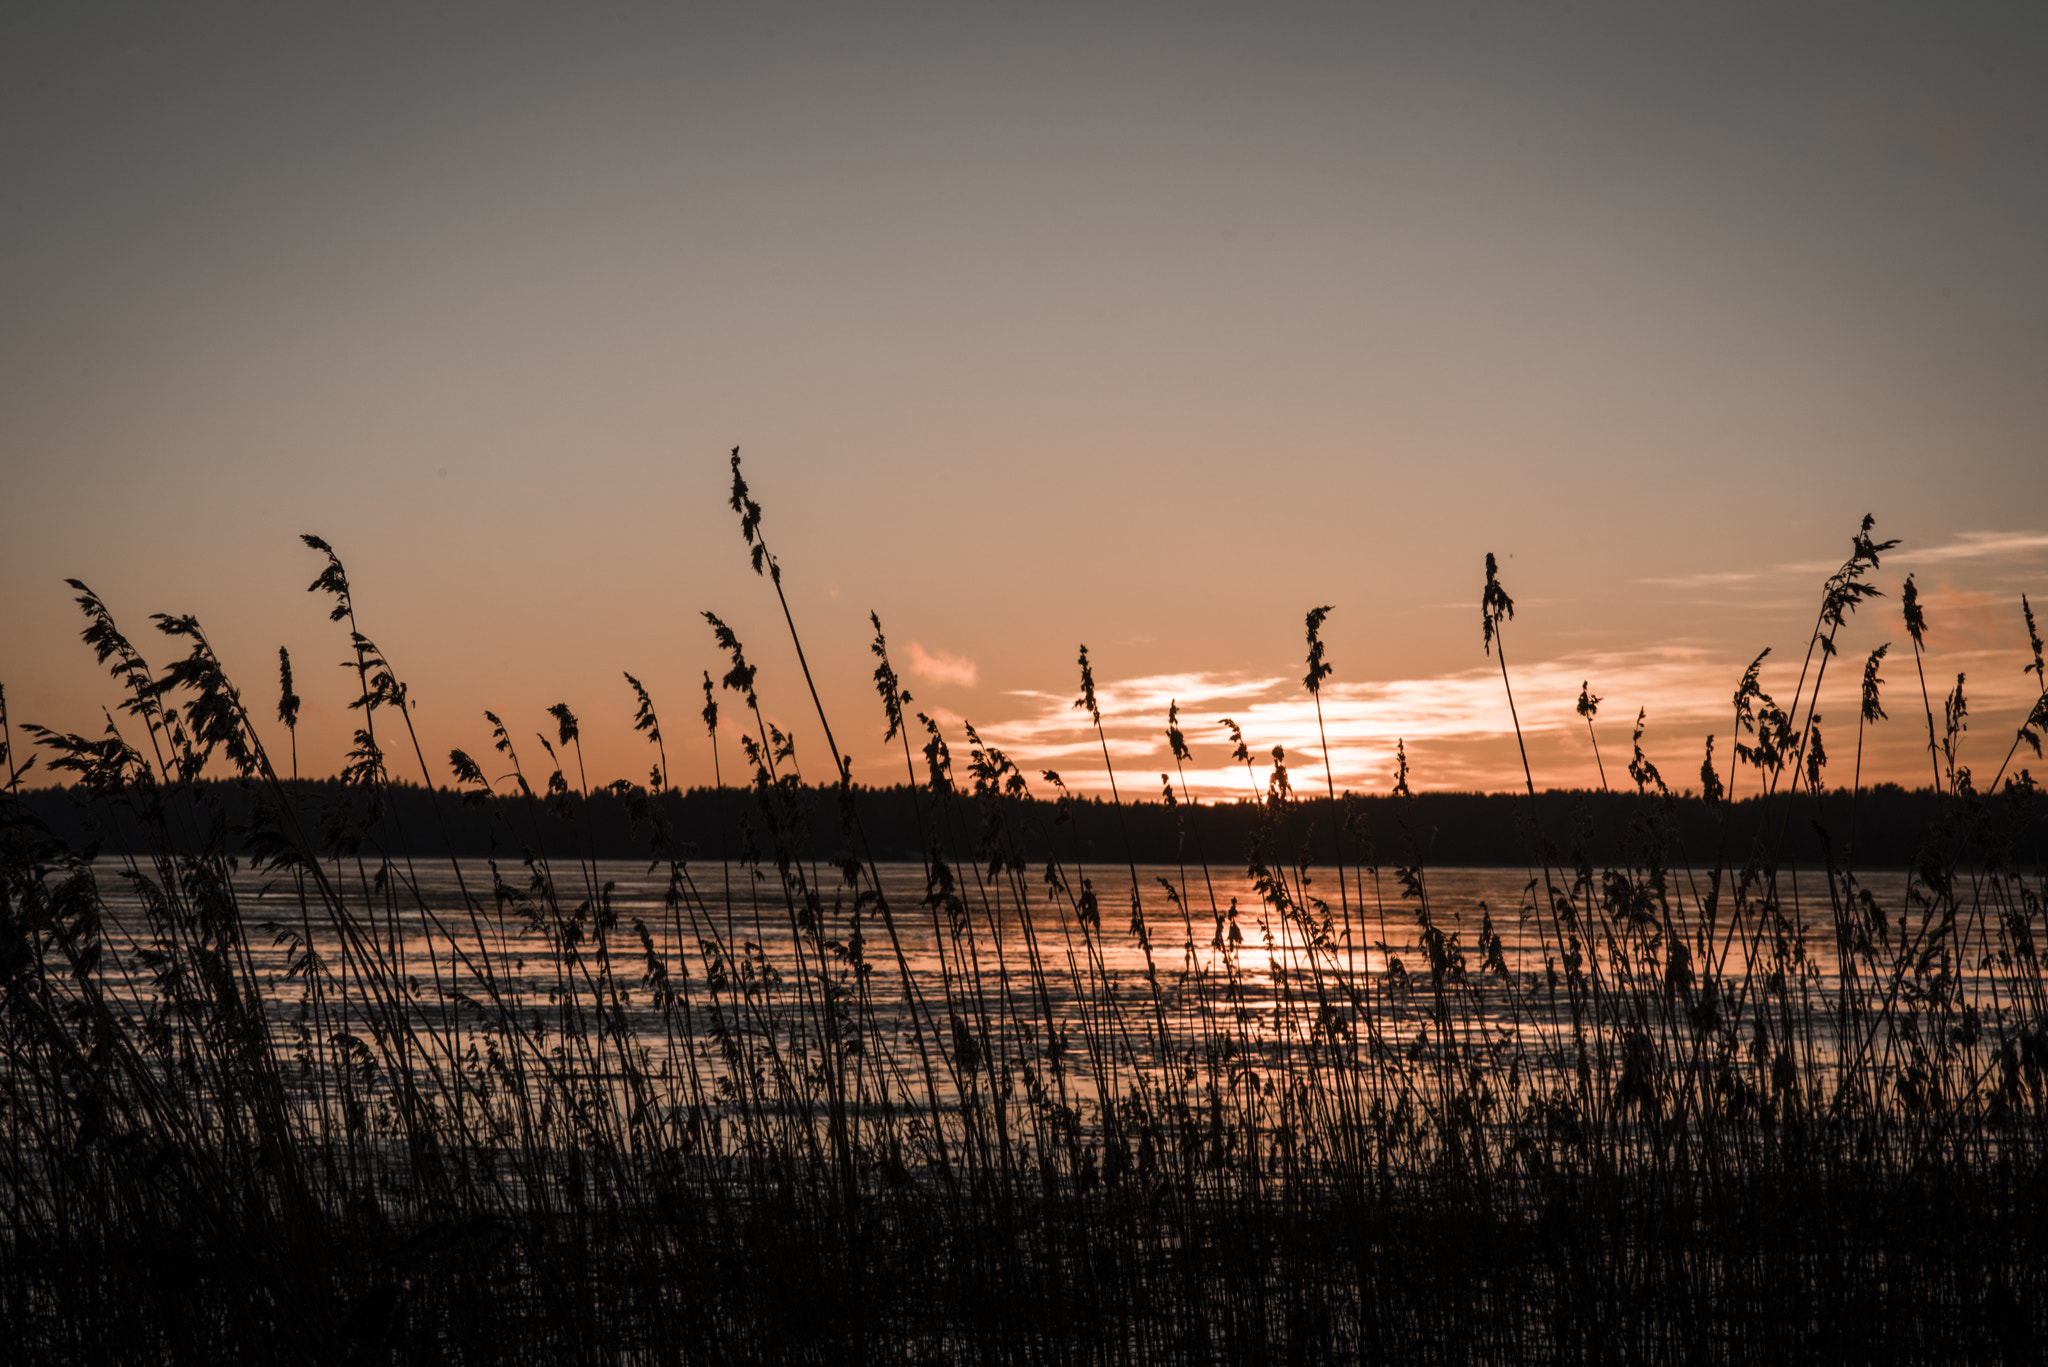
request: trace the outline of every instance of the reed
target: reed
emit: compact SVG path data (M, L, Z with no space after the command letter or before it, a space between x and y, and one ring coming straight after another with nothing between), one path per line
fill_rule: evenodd
M902 744L916 862L878 860L735 451L732 502L753 568L775 589L832 771L809 783L736 633L705 613L724 677L705 672L702 716L719 788L715 807L680 806L655 696L629 673L630 725L649 742L648 781L590 788L577 713L559 702L529 751L493 712L486 763L454 750L445 787L414 734L405 679L363 631L342 559L317 537L317 592L344 633L360 722L339 784L298 779L292 661L279 652L283 766L193 618L154 620L180 657L158 670L82 583L85 637L121 694L102 737L15 726L0 691L0 1313L25 1361L1299 1363L1383 1356L1462 1361L2031 1360L2048 1318L2048 1006L2036 782L2010 763L2047 723L2048 692L2020 725L1991 790L1972 786L1961 678L1939 729L1922 685L1939 811L1912 851L1859 849L1863 733L1884 722L1880 647L1865 662L1847 829L1835 857L1819 686L1884 551L1866 518L1822 600L1790 708L1763 691L1760 655L1736 686L1730 775L1701 765L1715 857L1698 861L1637 717L1626 793L1586 798L1625 816L1598 863L1591 807L1568 824L1523 757L1526 870L1474 903L1429 857L1403 744L1397 750L1390 863L1328 771L1322 798L1297 796L1280 746L1263 778L1240 727L1222 722L1252 793L1241 866L1211 862L1182 768L1194 753L1171 706L1160 799L1176 830L1174 863L1141 869L1121 787L1107 806L1077 801L1053 771L1031 776L968 724L957 739L912 705L872 616L884 740ZM120 849L58 838L23 782L38 759L137 836ZM1481 626L1521 741L1504 638L1515 604L1486 557ZM632 815L645 856L604 862L591 813L608 801ZM491 858L428 860L456 820L488 822ZM1321 716L1326 606L1307 614L1307 687ZM1819 832L1822 868L1783 862L1796 814ZM1077 702L1112 760L1086 648ZM1920 666L1926 616L1909 578L1905 621ZM1742 769L1768 819L1734 824ZM1124 857L1084 860L1096 823ZM721 781L735 733L745 781Z

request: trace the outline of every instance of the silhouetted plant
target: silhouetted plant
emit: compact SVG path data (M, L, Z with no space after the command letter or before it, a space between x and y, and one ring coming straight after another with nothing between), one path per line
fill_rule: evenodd
M1522 905L1458 904L1397 740L1387 882L1356 794L1340 804L1321 716L1326 607L1307 614L1307 689L1317 701L1326 790L1296 792L1280 745L1264 777L1237 722L1220 722L1251 787L1242 873L1210 867L1177 702L1168 705L1159 809L1121 799L1089 652L1075 703L1096 733L1124 860L1091 853L1105 805L1042 770L1048 803L984 727L957 742L911 704L871 613L884 742L903 745L920 862L894 871L873 858L851 769L810 691L834 774L811 786L735 632L704 614L741 716L742 778L724 786L717 682L702 672L716 803L692 808L674 787L653 692L630 673L631 727L653 747L646 782L589 786L578 714L556 703L530 779L503 713L486 712L491 749L449 751L456 817L486 825L493 855L428 878L416 850L450 848L440 793L399 780L414 699L359 623L350 580L331 546L313 587L346 630L357 724L340 785L286 777L196 619L154 619L185 654L157 673L81 583L86 640L123 694L104 737L24 730L80 798L122 811L138 849L71 848L38 817L0 691L0 1308L19 1354L36 1360L1304 1362L1416 1356L1471 1361L2026 1357L2046 1326L2039 1187L2048 1145L2044 886L2012 839L2038 795L2030 774L1976 792L1962 751L1969 710L1959 675L1938 735L1922 683L1942 810L1897 882L1864 882L1856 853L1864 729L1884 719L1880 646L1864 665L1848 839L1836 857L1819 698L1827 662L1883 551L1866 518L1824 595L1790 707L1764 691L1759 653L1733 693L1735 765L1725 789L1708 738L1700 776L1716 857L1696 866L1637 716L1626 793L1602 793L1538 798L1503 648L1514 605L1487 556L1482 644L1499 665L1524 768ZM735 450L731 499L750 556L803 648ZM599 862L593 813L609 802L629 818L647 873ZM1127 828L1150 812L1171 824L1175 864L1143 871ZM1811 812L1825 879L1782 860L1793 800ZM301 703L282 650L278 722L294 740ZM1314 849L1334 848L1342 922L1330 908ZM1910 578L1903 596L1918 667L1926 622ZM2007 762L2048 723L2047 699L2018 727ZM1743 818L1731 788L1742 764L1758 775ZM716 839L720 884L696 872ZM1595 859L1600 824L1622 856Z

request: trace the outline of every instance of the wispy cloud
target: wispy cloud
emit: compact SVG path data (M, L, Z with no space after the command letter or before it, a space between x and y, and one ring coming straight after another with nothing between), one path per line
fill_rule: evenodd
M1433 677L1325 684L1320 734L1314 703L1291 676L1217 672L1154 675L1097 684L1106 737L1120 786L1145 790L1170 761L1163 739L1167 709L1174 701L1195 759L1186 779L1199 797L1242 796L1264 788L1273 746L1282 746L1297 790L1323 787L1323 734L1327 734L1331 779L1339 789L1384 790L1391 780L1396 742L1405 742L1427 787L1518 788L1523 780L1508 699L1497 667L1482 667ZM1649 747L1676 786L1695 766L1706 733L1720 735L1724 765L1734 689L1748 660L1680 646L1644 652L1589 652L1516 667L1512 677L1516 714L1535 763L1537 786L1592 782L1594 771L1585 721L1575 710L1582 682L1604 701L1596 723L1611 779L1628 760L1627 739L1639 709L1647 712ZM1069 696L1013 691L1021 713L977 728L1027 770L1056 769L1071 786L1098 791L1107 787L1100 742ZM2019 700L2007 653L1965 652L1947 654L1945 668L1970 670L1987 703ZM1800 660L1772 657L1762 670L1763 685L1788 706L1798 685ZM1219 718L1236 720L1256 761L1253 773L1232 762ZM1857 687L1855 669L1831 671L1825 709L1830 715L1853 704L1834 694Z
M1176 701L1199 767L1189 780L1225 791L1242 791L1248 777L1230 765L1220 718L1234 718L1262 766L1269 766L1272 746L1282 746L1299 772L1321 780L1323 736L1327 735L1333 777L1339 787L1377 784L1392 763L1396 742L1508 740L1514 726L1498 671L1482 668L1421 679L1325 684L1320 731L1314 702L1292 677L1208 672L1149 676L1105 683L1097 688L1113 763L1162 760L1166 711ZM1588 654L1518 669L1514 680L1523 729L1530 735L1584 727L1574 708L1582 681L1591 678L1617 709L1645 707L1668 723L1718 714L1720 689L1702 689L1701 678L1726 672L1731 693L1742 663L1711 660L1691 651L1667 650L1648 655ZM1064 696L1024 691L1010 695L1027 704L1023 716L981 727L981 733L1029 768L1062 768L1062 761L1100 762L1100 747L1088 722ZM1102 779L1091 770L1075 770L1068 778L1091 786Z
M973 660L941 650L935 651L929 650L916 640L911 640L908 650L908 669L912 675L941 684L948 684L971 688L978 684L978 667Z
M1900 546L1885 557L1908 565L2002 558L2019 558L2048 551L2048 532L2023 530L2015 531L1965 531L1949 542L1924 547ZM1789 578L1821 579L1839 569L1840 561L1802 561L1782 563L1748 571L1714 571L1674 577L1646 577L1637 582L1677 588L1730 588L1750 584L1775 584Z
M1916 551L1902 549L1897 553L1900 558L1909 562L1932 561L1936 562L1999 557L2014 557L2048 550L2048 532L2030 531L1995 532L1973 531L1963 533L1953 542Z
M1836 570L1841 562L1804 561L1783 563L1755 570L1739 571L1713 571L1680 576L1642 578L1637 582L1677 588L1706 588L1729 587L1754 583L1772 583L1789 577L1810 578L1823 578Z

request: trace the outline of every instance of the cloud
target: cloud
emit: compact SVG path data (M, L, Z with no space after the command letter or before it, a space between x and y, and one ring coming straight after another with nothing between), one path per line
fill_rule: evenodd
M2020 530L2003 532L1965 530L1950 542L1924 547L1903 545L1886 555L1887 564L1894 559L1909 566L1927 563L2026 557L2048 551L2048 531ZM1723 588L1782 581L1788 578L1823 579L1839 568L1841 562L1805 561L1782 563L1756 570L1707 572L1675 577L1645 577L1638 582L1676 588Z
M1515 667L1513 717L1497 665L1422 678L1325 684L1320 727L1314 703L1291 676L1218 672L1155 675L1098 683L1104 738L1065 694L1013 691L1018 715L977 725L978 733L1031 773L1051 767L1077 790L1103 792L1110 779L1102 764L1104 739L1121 788L1150 795L1159 770L1172 764L1164 739L1168 706L1179 703L1179 725L1195 755L1184 779L1199 798L1238 797L1262 791L1279 745L1297 791L1320 791L1327 780L1340 789L1385 791L1391 781L1397 741L1404 741L1422 786L1502 789L1523 783L1514 717L1533 756L1537 785L1590 783L1595 772L1585 720L1575 711L1582 681L1605 701L1596 719L1609 776L1619 781L1637 711L1647 711L1647 746L1677 788L1696 765L1705 734L1719 735L1725 766L1734 690L1748 659L1674 646L1649 651L1582 653ZM2024 710L2032 680L2016 682L2011 650L1944 652L1943 669L1971 674L1972 697L1991 709ZM1764 687L1787 706L1800 690L1801 658L1773 654L1761 668ZM1852 665L1828 671L1824 712L1853 714L1860 671ZM1252 771L1232 760L1221 717L1235 720L1252 755Z
M1497 668L1479 668L1430 678L1325 684L1319 725L1315 703L1292 677L1211 672L1149 676L1103 683L1097 689L1112 759L1119 763L1163 758L1167 709L1177 701L1181 727L1198 758L1186 777L1199 790L1238 792L1251 779L1231 760L1220 718L1231 717L1241 728L1263 783L1274 745L1283 746L1298 782L1321 785L1325 739L1331 756L1331 776L1339 787L1383 786L1399 739L1409 743L1497 741L1512 751L1514 726ZM1616 714L1644 705L1667 723L1718 715L1741 667L1672 648L1645 655L1591 654L1517 669L1515 683L1523 731L1531 734L1583 729L1574 708L1582 680L1591 677ZM1107 781L1099 772L1101 747L1086 717L1064 696L1022 691L1011 695L1026 704L1022 716L978 728L1029 770L1094 759L1097 769L1073 768L1068 780L1093 789ZM1701 680L1725 673L1727 686L1701 689Z
M1962 560L2026 555L2031 552L2048 551L2048 532L2030 531L1996 532L1972 531L1961 533L1956 541L1916 551L1902 549L1897 555L1910 562Z
M913 675L941 684L948 684L971 688L978 684L978 667L973 660L943 651L929 651L914 639L909 645L908 668Z
M1839 568L1840 562L1807 561L1782 563L1756 570L1703 572L1689 575L1666 577L1644 577L1637 582L1677 588L1725 588L1748 584L1782 580L1791 576L1804 579L1824 578Z

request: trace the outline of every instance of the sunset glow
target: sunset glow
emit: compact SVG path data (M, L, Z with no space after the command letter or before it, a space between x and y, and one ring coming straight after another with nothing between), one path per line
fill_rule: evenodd
M93 2L9 6L0 67L0 1322L20 1362L1210 1366L1222 1364L2036 1362L2048 1328L2048 122L2048 5L1894 3L847 3Z
M1094 646L1112 755L1141 796L1157 787L1166 703L1181 700L1204 796L1242 791L1213 722L1235 714L1261 753L1285 744L1301 781L1324 782L1300 671L1302 612L1328 602L1330 771L1340 788L1383 790L1401 738L1420 786L1501 789L1522 783L1498 679L1475 620L1482 556L1494 551L1519 608L1507 640L1539 787L1599 782L1573 703L1583 681L1604 699L1597 734L1618 753L1646 708L1645 753L1683 787L1748 660L1769 646L1768 687L1790 695L1825 579L1865 511L1902 543L1845 629L1823 708L1840 771L1854 656L1899 637L1897 584L1916 573L1930 612L1930 692L1966 673L1980 768L2025 711L2023 593L2048 593L2048 501L2041 471L2048 295L2034 228L2048 213L2040 82L1982 70L1961 30L1829 32L1810 65L1730 85L1713 20L1610 16L1550 24L1503 9L1487 42L1426 11L1258 25L1241 16L827 19L786 31L737 11L674 11L563 28L504 11L472 60L441 71L312 20L252 18L229 47L146 11L90 39L53 22L6 57L24 110L0 140L16 189L0 271L10 283L0 407L11 531L0 546L0 671L13 717L93 733L108 697L62 580L88 582L137 635L153 612L197 614L249 696L268 695L279 645L303 663L302 763L333 773L349 744L344 641L301 590L316 570L296 535L328 537L358 584L364 627L409 682L430 754L482 742L486 707L531 731L560 700L585 717L593 780L645 773L623 671L646 680L676 742L677 780L710 782L709 749L683 739L717 655L698 613L718 611L761 664L763 696L811 773L830 769L778 605L749 569L725 501L726 451L744 448L828 715L862 782L901 776L868 685L868 611L879 613L917 707L971 721L1023 760L1103 790L1101 754L1073 724L1075 645ZM1894 718L1866 737L1865 777L1912 782L1926 746L1904 704L1911 669L1893 653ZM260 74L305 60L329 75L286 91Z
M1329 602L1328 775L1342 790L1383 791L1399 739L1422 786L1500 790L1524 783L1497 669L1477 637L1479 562L1491 550L1519 607L1507 640L1538 786L1597 786L1578 687L1604 698L1594 734L1619 754L1644 710L1646 756L1686 787L1744 666L1767 646L1766 687L1793 691L1821 590L1863 512L1900 542L1842 633L1821 713L1841 736L1861 654L1899 635L1897 585L1913 573L1929 607L1932 705L1965 674L1980 768L2030 703L2019 598L2048 582L2048 501L2040 491L2048 289L2020 203L2048 211L2029 82L1993 84L1919 40L1728 98L1715 67L1654 41L1662 95L1650 100L1590 53L1646 33L1505 21L1520 37L1474 48L1435 22L1318 20L1285 42L1226 20L1097 28L1103 58L1050 105L1035 77L1060 68L1064 20L1017 26L994 58L966 22L913 28L986 96L963 123L938 65L895 67L890 25L793 41L708 13L584 34L609 71L592 99L537 30L513 22L455 83L412 84L378 52L272 20L240 36L277 55L320 45L338 85L284 98L263 122L299 138L214 169L197 150L250 126L235 105L163 98L254 79L180 26L148 19L111 47L49 31L36 88L51 118L88 99L135 139L79 143L74 180L128 207L94 217L110 249L86 257L28 122L5 142L26 209L6 229L14 291L0 443L17 520L0 553L0 669L14 717L90 733L107 698L62 581L88 582L136 634L153 612L196 613L251 697L267 694L279 645L303 663L302 763L332 773L350 744L343 638L323 626L299 532L327 536L358 583L364 627L409 682L430 753L480 742L487 707L530 731L558 700L584 715L594 777L644 773L622 672L644 679L678 737L718 656L698 614L716 610L752 651L770 712L823 774L823 741L776 602L749 570L725 504L726 451L744 447L827 715L863 782L901 777L868 686L868 612L878 611L916 705L1092 792L1108 789L1100 746L1073 713L1075 643L1094 646L1110 755L1141 797L1157 788L1167 704L1187 710L1191 789L1210 800L1249 791L1214 722L1234 715L1261 756L1283 744L1300 781L1327 782L1300 666L1302 612ZM1893 718L1865 736L1865 778L1914 782L1927 744L1892 656ZM379 119L334 121L356 82L404 90ZM576 161L535 132L560 120L609 161ZM140 167L184 168L180 192L137 199ZM708 747L678 742L677 781L710 782ZM1402 75L1417 60L1458 76L1422 85ZM732 82L773 50L775 82ZM912 183L949 187L929 203L893 195ZM895 77L847 86L862 62Z

